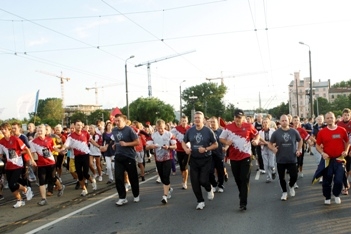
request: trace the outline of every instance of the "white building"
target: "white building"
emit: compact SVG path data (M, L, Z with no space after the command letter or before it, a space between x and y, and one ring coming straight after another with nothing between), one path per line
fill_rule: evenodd
M310 88L310 77L303 78L305 79L300 79L300 72L294 72L294 80L290 82L288 87L289 91L289 113L294 116L297 115L301 117L310 117L310 108L309 95L306 95L306 92L309 92ZM313 98L320 97L326 98L329 101L330 80L326 81L320 81L312 83L314 93Z

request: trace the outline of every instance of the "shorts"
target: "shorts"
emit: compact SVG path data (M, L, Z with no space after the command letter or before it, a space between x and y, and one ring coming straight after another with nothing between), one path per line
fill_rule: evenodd
M144 161L144 151L139 151L141 152L136 152L136 156L135 159L137 163L143 163Z

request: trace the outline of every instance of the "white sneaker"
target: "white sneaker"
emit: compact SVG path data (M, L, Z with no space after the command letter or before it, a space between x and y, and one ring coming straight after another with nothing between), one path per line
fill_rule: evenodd
M168 203L167 198L169 196L164 196L166 195L162 196L162 200L160 201L164 204L167 204Z
M218 192L218 187L213 187L213 191L214 193Z
M103 180L102 176L99 176L98 179L99 182L103 181Z
M298 189L299 187L296 182L293 187L294 189Z
M220 187L219 186L217 190L219 194L220 193L223 193L224 191L224 189Z
M159 176L158 177L156 180L157 183L161 183L161 180Z
M207 191L208 195L208 200L213 200L214 199L214 195L213 188L211 185L211 189L208 193Z
M172 197L171 194L173 192L173 188L170 188L167 196L167 199L170 199Z
M86 190L82 190L81 195L81 196L85 197L88 193L88 191Z
M25 202L22 200L17 200L16 204L12 206L14 207L12 208L18 208L25 205Z
M294 197L295 195L295 191L294 187L289 187L289 192L291 197Z
M182 189L186 190L187 188L187 183L182 183Z
M286 201L288 196L287 197L287 192L283 192L281 198L282 201Z
M197 210L203 210L204 206L205 208L205 203L203 202L199 202L197 206L196 207Z
M134 202L137 203L140 201L140 196L136 196L138 197L134 197Z
M340 197L335 197L335 203L337 204L341 204L341 200Z
M330 205L331 204L331 200L330 199L326 199L324 202L325 205Z
M96 181L95 179L92 179L92 186L93 190L97 190L97 186Z
M305 177L304 176L302 172L301 172L299 176L301 178Z
M26 196L27 201L30 201L33 197L33 193L31 189L31 187L27 187Z
M129 202L128 201L125 197L125 199L119 199L116 203L116 205L121 206Z

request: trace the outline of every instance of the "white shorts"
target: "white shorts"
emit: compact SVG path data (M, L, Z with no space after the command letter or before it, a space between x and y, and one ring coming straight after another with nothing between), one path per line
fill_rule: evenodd
M136 152L136 156L135 159L137 163L143 163L144 151L140 151L142 152Z

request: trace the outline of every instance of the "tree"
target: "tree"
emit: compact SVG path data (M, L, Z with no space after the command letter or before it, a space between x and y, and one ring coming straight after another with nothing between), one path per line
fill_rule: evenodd
M92 124L97 124L95 123L99 120L103 120L104 121L109 119L110 115L110 111L106 110L98 109L100 110L96 110L89 115L88 118L88 122Z
M232 121L233 119L235 107L234 104L229 103L226 107L224 112L223 116L221 116L224 120L228 121Z
M333 114L337 115L337 113L342 112L343 109L346 108L350 107L350 102L351 102L349 98L345 96L340 95L335 99L331 105L331 110L335 113Z
M344 81L338 82L333 85L332 84L332 88L342 88L351 87L351 80L347 80L349 81Z
M40 122L49 124L52 126L57 125L55 124L61 123L64 115L64 110L62 107L62 99L56 98L48 98L44 100L40 99L38 103L37 115L42 121Z
M318 97L318 111L317 108L317 102L315 99L314 104L314 112L317 116L317 114L321 114L323 115L327 113L327 112L331 110L331 105L328 101L328 100L322 97Z
M268 113L272 115L274 118L279 119L281 115L286 114L290 113L289 112L289 102L286 103L286 105L283 101L280 105L268 110Z
M212 82L208 83L206 82L199 85L193 86L186 89L181 93L182 99L187 103L184 107L183 113L188 116L191 116L191 111L194 105L196 111L197 110L201 111L207 116L219 116L225 114L225 105L222 100L224 96L227 91L227 87L223 85L219 85Z
M131 120L136 120L142 123L144 123L148 121L152 124L156 124L155 123L157 119L162 119L167 122L172 121L174 121L175 118L174 109L171 105L165 103L157 98L152 97L144 98L141 97L131 103L129 107L130 109Z
M89 124L88 120L88 116L85 114L81 112L77 112L73 114L70 117L70 123L74 123L75 121L79 120L86 124Z

